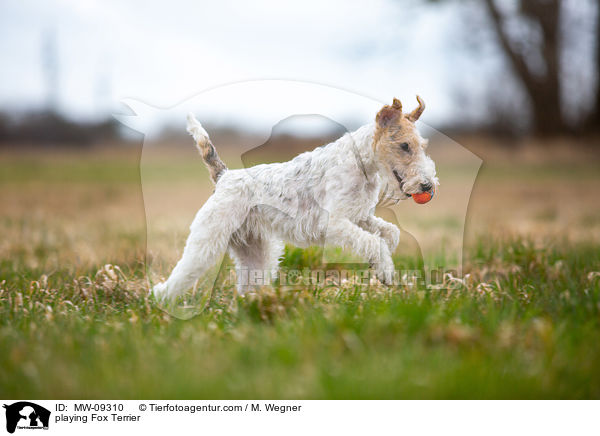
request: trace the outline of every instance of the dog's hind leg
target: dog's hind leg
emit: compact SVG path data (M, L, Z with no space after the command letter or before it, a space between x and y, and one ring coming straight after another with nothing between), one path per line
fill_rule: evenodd
M275 238L263 235L247 234L238 238L234 236L230 245L230 254L234 259L236 265L237 285L237 289L240 294L243 294L249 290L257 287L269 285L272 279L276 278L279 261L283 253L284 246L283 242Z
M166 281L153 286L152 292L158 300L170 299L192 288L197 280L221 259L227 248L232 234L240 228L246 218L248 209L246 204L238 199L214 194L198 212L190 228L190 232L182 256Z

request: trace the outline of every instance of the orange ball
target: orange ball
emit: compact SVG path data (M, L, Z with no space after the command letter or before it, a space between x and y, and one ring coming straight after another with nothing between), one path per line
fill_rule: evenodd
M417 194L413 194L412 197L415 202L419 204L424 204L430 201L433 197L435 192L435 188L431 188L433 189L429 192L426 192Z

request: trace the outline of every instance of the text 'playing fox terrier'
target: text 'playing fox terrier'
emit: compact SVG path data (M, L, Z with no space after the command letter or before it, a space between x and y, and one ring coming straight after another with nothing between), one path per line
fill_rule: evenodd
M417 96L419 106L409 114L403 114L400 100L394 99L391 106L386 105L377 113L375 121L343 136L334 142L299 155L289 162L258 165L247 169L229 170L219 157L207 133L193 115L188 116L188 132L192 135L216 186L213 194L199 211L193 221L183 254L167 280L154 286L152 290L157 300L172 298L193 287L195 282L228 251L235 261L238 278L238 291L243 294L250 287L241 277L243 271L269 271L275 277L285 241L303 247L318 244L340 246L351 250L369 262L382 283L391 285L394 272L393 253L399 241L400 231L396 226L374 215L376 205L404 200L412 195L432 191L438 183L434 161L425 153L427 142L417 131L415 123L425 109L424 102Z

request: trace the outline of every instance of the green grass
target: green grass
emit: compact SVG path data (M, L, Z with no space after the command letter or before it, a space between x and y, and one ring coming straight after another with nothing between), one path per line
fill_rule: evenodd
M600 309L600 277L593 274L600 263L600 252L593 246L537 248L526 240L482 241L473 255L470 280L452 291L385 289L269 290L235 300L229 288L216 293L203 313L187 322L168 316L143 294L141 269L127 274L111 269L74 280L68 272L58 272L46 278L27 277L28 271L20 271L22 278L33 281L27 288L4 283L0 297L0 392L2 397L25 398L475 398L599 398L600 392ZM295 257L294 266L311 265L312 250L306 250L302 258ZM482 272L480 265L494 265L503 273Z

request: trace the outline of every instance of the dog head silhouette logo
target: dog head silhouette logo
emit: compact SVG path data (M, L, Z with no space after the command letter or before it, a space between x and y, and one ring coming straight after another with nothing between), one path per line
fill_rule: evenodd
M425 107L423 100L411 113L402 113L400 101L394 101L392 105L332 87L312 83L280 80L260 80L234 83L206 90L170 108L157 108L137 100L123 100L131 113L115 115L118 120L145 136L140 163L140 173L146 220L146 266L148 285L164 310L179 319L189 319L204 310L219 279L225 277L226 286L236 284L239 293L251 289L253 277L263 284L277 275L279 283L297 287L293 267L289 274L278 266L279 253L283 250L283 240L295 238L302 233L304 240L291 245L322 246L324 273L349 272L378 265L377 273L387 282L419 280L430 288L449 286L442 277L461 277L463 246L469 200L482 160L466 148L418 120ZM158 182L153 147L161 145L160 127L178 119L183 133L186 114L194 114L188 120L189 146L181 151L186 160L199 162L198 169L169 195ZM377 239L373 244L361 244L362 253L353 252L361 260L351 265L339 251L325 250L325 245L338 246L345 244L329 226L343 221L328 219L333 207L338 213L342 206L348 211L371 206L368 217L377 205L377 216L391 224L385 225L376 220L365 221L367 227L376 221L388 230L370 227L368 231L384 235L391 244L384 248ZM209 243L191 245L199 248L188 252L199 256L210 255L201 261L183 262L170 287L165 281L181 258L190 225L203 207L203 215L213 216L210 208L205 209L212 188L198 195L198 185L207 183L198 149L209 164L210 177L223 185L226 175L240 178L223 191L223 199L213 198L208 205L224 212L198 226L198 236L207 235ZM301 179L305 174L301 168L289 177L272 167L272 178L262 171L265 156L276 156L276 161L295 168L294 159L319 144L326 148L327 141L321 141L304 150L292 149L289 132L327 132L340 154L327 154L314 161L311 154L295 162L314 169L316 176L306 178L315 185L309 188ZM245 209L249 202L259 205L256 217L276 217L259 222L269 223L265 235L274 229L285 236L261 239L276 242L248 255L244 242L236 249L226 235L218 239L220 229L234 229L239 241L246 241L245 227ZM225 165L218 157L219 142L230 142L231 134L213 144L200 122L211 119L251 126L251 132L235 143L235 153L228 154L227 165L231 170L223 172ZM437 181L434 162L445 163L450 157L461 165L461 177L447 197L436 189L436 202L416 210L415 203L399 201L421 192L432 194ZM353 182L373 191L379 186L379 203L371 204L370 191L359 201L356 195L333 196L331 189L321 189L329 179L344 192L354 192L348 186L351 170L354 175ZM393 245L416 267L396 271L389 253L381 262L375 261ZM441 208L457 220L435 232L420 224L430 219L435 220ZM450 266L439 264L436 252L441 246L452 261ZM349 171L334 177L336 165L329 164L328 155L333 163L347 164ZM235 272L224 257L227 252L238 257ZM249 195L232 199L242 186L248 186ZM447 173L447 164L439 168L442 181ZM367 165L372 152L376 155L376 165ZM276 151L269 153L265 150L280 141ZM186 265L202 265L202 270L194 267L187 274ZM426 153L424 137L433 139ZM378 141L375 152L368 145L373 145L376 132ZM261 252L269 257L254 263ZM177 225L164 226L176 217ZM403 244L394 243L399 232ZM301 280L309 276L309 272L299 274ZM319 118L320 123L301 122ZM362 228L351 228L360 235ZM351 118L362 122L343 122ZM174 242L166 247L166 239ZM357 239L348 237L348 244Z
M6 430L10 433L14 433L17 428L22 429L48 429L50 416L51 412L43 407L31 402L21 401L8 405L2 405L6 410Z

